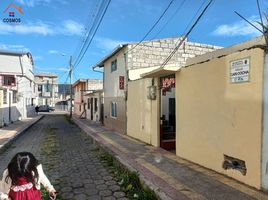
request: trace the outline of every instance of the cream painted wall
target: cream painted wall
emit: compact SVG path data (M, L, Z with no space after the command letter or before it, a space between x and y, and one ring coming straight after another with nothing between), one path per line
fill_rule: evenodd
M127 105L128 109L127 118L128 118L127 125L127 134L132 137L140 140L146 143L151 144L155 146L159 146L159 117L159 92L158 90L157 100L151 100L147 98L147 88L152 85L152 81L151 77L146 79L142 79L134 81L130 81L128 84L128 98Z
M82 102L83 98L84 91L80 91L86 89L85 85L87 84L84 82L80 82L82 83L77 84L74 89L75 90L74 99L74 112L75 114L80 116L83 112L84 110L84 106ZM85 101L84 103L86 103Z
M125 62L124 55L125 50L123 49L115 55L109 59L105 61L104 66L104 125L111 129L123 134L126 134L126 99L125 95L126 85L126 66ZM111 102L116 102L117 104L117 116L116 118L112 117L111 116ZM124 89L119 89L119 76L124 76L124 83L125 81ZM111 71L111 62L116 59L117 59L117 70L112 72Z
M104 67L104 88L105 98L108 97L108 98L113 97L123 97L124 95L124 90L120 90L119 87L119 76L124 76L125 84L126 82L126 76L125 78L126 72L124 56L124 51L120 51L120 52L106 61ZM111 62L116 59L117 59L117 70L112 72L111 71Z
M183 69L176 74L176 150L177 155L206 167L227 175L247 184L257 188L261 188L261 162L262 118L262 92L264 55L263 50L256 48L232 54L221 58L217 58L201 64L197 64ZM250 56L250 82L230 84L230 61L245 58ZM222 166L224 154L246 161L247 173L245 177L238 170L224 170Z

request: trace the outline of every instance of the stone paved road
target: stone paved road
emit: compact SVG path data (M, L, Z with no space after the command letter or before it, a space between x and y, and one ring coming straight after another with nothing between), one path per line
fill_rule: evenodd
M44 167L44 170L53 184L65 200L81 200L116 199L123 200L127 199L117 183L109 173L107 169L104 165L98 158L94 152L95 146L90 138L86 137L77 126L66 121L63 115L47 115L24 134L17 139L6 151L0 154L0 171L2 172L14 154L20 151L31 151L40 160Z

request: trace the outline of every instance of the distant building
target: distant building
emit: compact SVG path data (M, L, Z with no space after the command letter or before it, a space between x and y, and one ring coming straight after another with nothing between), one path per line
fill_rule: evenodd
M34 114L34 112L36 93L34 80L33 67L34 65L31 53L27 52L23 53L12 52L6 51L0 51L0 126L11 123L17 120L26 118Z
M71 88L71 84L58 84L58 92L57 94L58 98L56 103L55 104L55 109L59 110L63 110L68 111L70 110L71 101L70 100ZM74 91L72 90L73 95L74 95Z
M97 90L101 90L103 87L103 82L102 80L88 79L79 79L73 84L74 94L74 114L78 115L82 117L86 118L86 107L87 102L84 101L84 95L88 93L93 92Z
M58 84L58 99L61 100L66 100L70 98L71 84ZM74 95L74 92L73 93Z
M86 117L89 121L90 120L98 122L102 122L103 124L103 104L104 106L103 97L103 90L94 90L96 91L89 92L84 95L84 102L86 102Z
M35 81L37 85L37 94L38 92L37 101L38 105L44 105L55 106L55 102L57 101L58 97L58 85L57 80L58 82L58 77L56 74L46 73L35 73Z

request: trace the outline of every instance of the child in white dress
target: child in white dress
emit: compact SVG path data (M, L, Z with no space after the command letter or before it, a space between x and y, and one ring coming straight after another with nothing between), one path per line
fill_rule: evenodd
M41 195L40 186L41 184L48 190L51 197L54 198L56 197L56 191L46 176L43 171L42 166L33 155L32 153L26 152L20 152L15 155L12 159L8 165L7 169L4 171L2 179L0 183L0 200L26 200L24 199L31 200L41 200Z

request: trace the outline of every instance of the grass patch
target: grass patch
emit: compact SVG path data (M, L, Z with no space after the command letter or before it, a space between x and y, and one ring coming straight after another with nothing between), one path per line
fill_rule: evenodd
M46 130L46 134L47 133L43 143L41 147L41 154L45 156L46 159L48 159L54 156L58 153L58 145L56 136L56 132L57 128L48 127ZM42 186L41 185L42 200L51 200L49 196L49 192ZM47 162L43 163L46 167L46 170L51 171L53 171L55 168L55 163L51 162L50 162L48 166L46 163ZM58 194L56 200L63 200L63 198L59 195Z
M69 115L64 115L66 121L71 124L75 124L72 119Z
M56 136L55 130L57 129L53 128L50 128L50 127L46 129L47 133L47 134L42 145L41 149L41 153L45 155L45 156L49 156L53 155L57 153L57 149Z
M140 180L139 175L137 172L133 172L129 170L124 166L112 155L106 151L102 149L97 148L92 151L98 152L98 156L101 160L109 169L110 173L112 173L114 177L119 183L121 187L124 191L129 199L142 200L154 200L158 199L156 195L153 191L143 184L142 184Z

